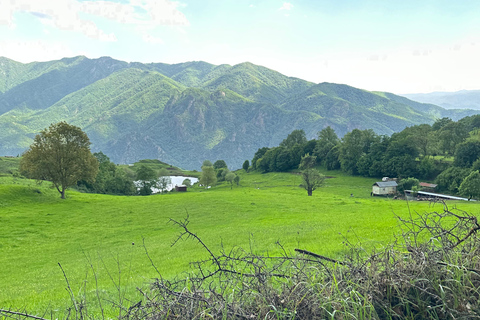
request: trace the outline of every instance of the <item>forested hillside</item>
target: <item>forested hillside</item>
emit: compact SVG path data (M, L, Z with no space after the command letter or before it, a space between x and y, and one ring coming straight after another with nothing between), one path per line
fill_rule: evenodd
M328 83L315 84L300 79L288 77L267 68L247 63L217 66L204 62L190 62L172 65L159 63L144 64L123 62L107 57L92 60L85 57L75 57L54 61L23 64L4 58L0 59L0 155L16 155L22 153L30 144L35 134L52 123L66 121L83 129L92 140L92 151L102 151L117 163L130 163L144 158L157 159L185 168L198 169L204 159L224 159L233 167L238 167L260 147L277 145L294 129L303 129L310 140L329 125L340 137L354 129L372 129L378 134L391 134L410 126L425 123L431 124L438 118L449 117L454 120L477 113L472 110L446 110L438 106L418 103L389 93L371 92L343 85Z

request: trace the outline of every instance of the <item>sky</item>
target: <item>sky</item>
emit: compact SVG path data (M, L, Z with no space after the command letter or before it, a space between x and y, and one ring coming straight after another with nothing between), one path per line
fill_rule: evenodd
M103 0L0 0L0 55L20 62L45 61L81 55L91 58L107 56L124 61L178 63L189 61L204 61L214 64L236 64L248 61L280 72L288 76L296 77L317 83L324 82L341 83L368 90L400 93L423 93L437 91L480 90L480 1L476 0L287 0Z

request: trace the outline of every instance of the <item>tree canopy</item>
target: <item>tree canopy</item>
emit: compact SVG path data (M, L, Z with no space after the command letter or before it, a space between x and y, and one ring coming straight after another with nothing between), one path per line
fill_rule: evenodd
M47 180L52 182L60 194L62 199L64 199L66 189L71 186L76 185L79 180L94 181L99 165L97 160L92 154L90 150L90 141L87 135L78 127L69 124L65 122L59 122L42 131L34 138L34 142L30 147L23 155L20 165L21 170L27 177L40 180Z
M217 183L217 179L215 171L213 167L213 165L205 165L203 166L202 167L202 172L201 177L199 183L205 187L206 189L216 184ZM208 164L206 159L206 161L204 161L204 164Z

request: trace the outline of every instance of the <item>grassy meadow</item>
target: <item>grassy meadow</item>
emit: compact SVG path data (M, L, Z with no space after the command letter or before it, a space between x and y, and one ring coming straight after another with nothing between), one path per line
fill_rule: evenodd
M338 171L324 171L328 178L323 186L308 197L306 191L300 188L301 177L292 173L246 173L242 171L240 185L232 188L225 183L208 190L197 187L192 188L186 193L172 193L144 197L136 196L116 196L80 193L70 189L65 200L61 200L57 191L47 183L38 184L34 181L0 175L0 308L22 309L39 313L48 309L58 310L60 314L71 304L62 268L77 299L83 297L91 303L90 307L98 311L97 293L102 300L108 314L108 301L130 300L132 304L142 300L136 288L147 288L152 279L159 276L145 253L143 242L162 277L170 279L189 270L189 262L209 257L194 240L179 241L174 247L170 246L181 230L168 219L182 220L189 215L189 227L216 253L238 246L261 254L279 255L283 252L276 242L280 242L290 255L296 247L332 257L339 257L345 249L342 243L346 235L352 242L360 241L367 247L380 246L390 240L397 231L395 215L408 216L409 210L419 212L442 210L440 205L433 206L425 202L410 202L369 196L374 179L347 176ZM454 202L449 204L479 216L480 208L476 203Z

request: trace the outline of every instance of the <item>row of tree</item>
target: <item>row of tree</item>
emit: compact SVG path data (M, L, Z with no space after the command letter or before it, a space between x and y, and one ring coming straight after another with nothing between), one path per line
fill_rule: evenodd
M65 192L69 187L76 186L80 189L89 192L109 194L135 195L133 194L150 195L156 189L164 193L171 182L170 173L164 167L159 172L145 165L141 165L136 172L118 167L102 152L92 154L90 150L90 142L88 136L78 127L70 125L65 122L61 122L52 125L38 134L29 149L24 153L20 163L20 170L23 175L29 178L51 181L60 193L61 198L65 198ZM190 185L191 180L187 178L183 183Z
M318 133L318 138L308 141L303 130L295 130L277 147L270 148L266 147L258 149L251 162L251 169L263 172L280 172L298 168L303 155L310 154L316 157L317 163L324 166L329 170L335 170L339 169L351 175L358 175L370 177L381 177L386 176L402 178L413 177L430 180L437 178L440 190L447 190L451 192L458 192L462 182L471 172L480 170L480 142L469 138L471 132L477 132L480 127L480 115L463 118L457 122L447 118L440 119L432 125L425 124L408 127L392 136L378 135L372 130L353 130L340 139L331 127L325 128ZM454 157L453 163L443 160L435 160L436 156L441 159L445 157Z
M207 189L217 184L217 182L225 181L229 182L232 189L234 182L238 187L240 180L240 176L229 170L225 161L223 160L218 160L214 163L206 159L202 164L202 172L199 184Z

